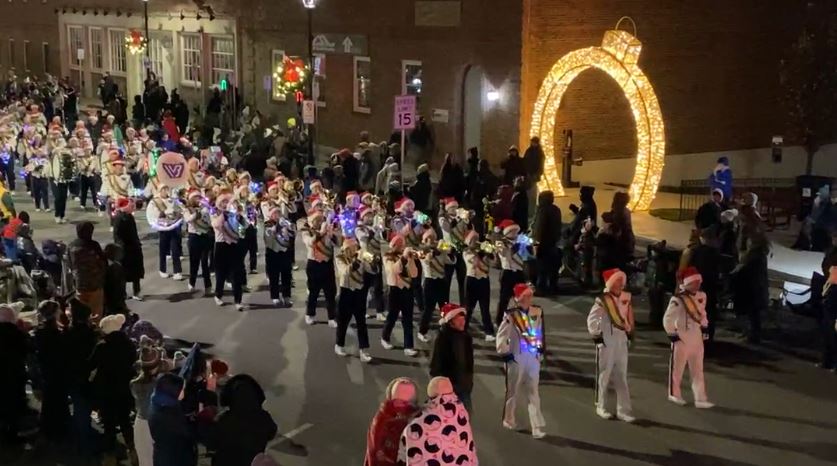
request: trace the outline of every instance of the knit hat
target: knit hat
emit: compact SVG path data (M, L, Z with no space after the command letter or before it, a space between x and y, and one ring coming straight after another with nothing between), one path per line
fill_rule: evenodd
M99 325L102 332L106 335L120 330L125 323L126 317L122 314L115 314L106 317L102 319Z
M425 163L418 166L416 170L416 175L429 172L429 168L428 164Z
M446 197L441 200L446 211L455 211L459 206L459 205L456 199L452 197Z
M722 202L724 199L724 192L720 188L716 188L712 190L712 195L716 194L716 193L720 195Z
M153 343L160 343L163 339L163 335L150 321L144 320L138 320L131 328L129 332L129 336L134 342L139 342L144 338L150 339Z
M414 202L410 199L406 197L402 197L402 198L395 202L394 207L395 211L399 213L404 213L408 210L414 210L415 206Z
M533 294L531 287L526 283L517 283L513 288L514 299L518 300L526 294Z
M509 236L517 234L520 232L520 226L513 221L508 219L502 221L497 225L501 233L505 236Z
M451 303L447 303L441 307L440 312L441 318L439 322L441 326L442 325L451 321L458 315L466 313L466 309L458 304Z
M395 234L390 237L389 244L390 249L402 249L405 245L405 240L403 236L398 234Z
M698 269L692 266L689 266L679 273L679 279L684 287L694 282L702 282L702 277Z
M476 245L479 240L479 234L474 230L470 230L466 235L464 238L464 242L466 246L472 246Z
M615 284L620 279L624 284L627 280L626 274L618 268L613 268L606 270L602 273L605 284L605 289L610 290Z

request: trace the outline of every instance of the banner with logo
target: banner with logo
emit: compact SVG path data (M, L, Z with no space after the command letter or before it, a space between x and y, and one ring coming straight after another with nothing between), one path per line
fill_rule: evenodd
M158 179L162 184L173 189L180 189L187 185L188 172L186 159L182 154L174 152L165 152L157 159L156 171Z

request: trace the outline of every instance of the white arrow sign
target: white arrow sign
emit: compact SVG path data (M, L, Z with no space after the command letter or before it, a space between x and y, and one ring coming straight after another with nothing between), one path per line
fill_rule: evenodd
M345 53L352 53L353 48L354 44L350 37L347 36L342 43L343 47Z

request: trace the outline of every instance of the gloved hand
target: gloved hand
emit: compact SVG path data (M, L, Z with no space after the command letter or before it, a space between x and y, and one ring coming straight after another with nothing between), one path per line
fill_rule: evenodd
M680 337L676 334L672 335L669 335L669 338L672 343L676 343L676 342L680 341Z
M704 341L708 340L710 336L708 327L701 327L702 337Z
M604 340L601 334L597 336L594 336L593 339L594 344L599 345L604 345Z

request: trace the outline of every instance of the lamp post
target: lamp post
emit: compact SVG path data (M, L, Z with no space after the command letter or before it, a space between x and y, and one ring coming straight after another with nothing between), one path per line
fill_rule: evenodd
M149 0L143 0L144 8L144 31L146 43L145 52L145 61L143 64L146 70L146 79L150 78L150 46L149 25L148 4Z
M307 11L307 31L308 53L308 65L309 69L308 84L308 98L314 101L315 114L316 119L316 103L314 95L314 86L315 74L313 48L313 12L316 7L317 0L302 0L303 5ZM308 165L313 165L316 158L314 152L315 148L314 141L314 125L309 125L308 138L308 149L309 153L308 160Z

